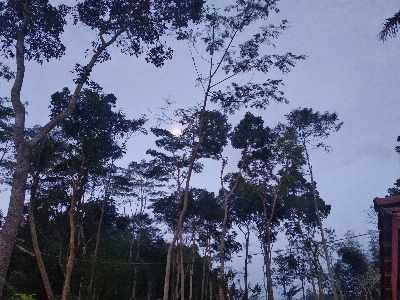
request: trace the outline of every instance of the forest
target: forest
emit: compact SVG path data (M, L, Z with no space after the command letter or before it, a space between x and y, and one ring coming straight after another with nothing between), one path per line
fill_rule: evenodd
M334 229L323 226L331 211L331 205L320 196L316 185L321 174L313 172L313 151L330 152L329 137L339 131L343 124L337 113L300 106L284 115L284 121L273 124L258 114L274 103L287 103L282 77L308 58L303 53L274 53L275 42L290 26L285 19L278 24L267 24L271 13L279 13L279 0L248 0L226 1L226 7L213 6L217 1L189 0L95 0L79 0L72 7L70 2L39 0L9 0L0 3L1 53L5 63L0 62L0 80L12 83L11 93L2 90L0 97L0 184L10 194L7 214L0 211L0 299L12 300L47 299L161 299L165 300L286 299L379 299L379 248L377 230L367 230L368 244L361 244L355 231L349 230L344 237L337 237ZM118 97L91 79L102 64L113 65L112 48L161 69L167 61L176 59L172 47L180 44L189 45L196 86L201 92L201 98L168 114L162 109L155 123L146 114L131 119L124 110L118 108ZM23 99L25 69L36 63L44 66L49 60L62 58L67 51L62 38L65 26L80 26L93 33L92 48L79 58L88 62L73 66L74 88L65 87L49 95L49 118L41 125L30 126L26 121L31 102L45 100ZM130 138L144 135L151 136L144 159L134 160L126 158ZM211 163L218 170L217 191L193 185L193 177L206 172ZM379 37L383 42L396 35L400 14L386 22ZM256 263L262 278L252 278L248 267ZM388 191L389 195L400 195L400 179ZM377 228L376 215L371 206L367 218ZM123 157L131 162L121 166ZM172 132L166 124L176 124ZM254 244L260 252L254 254Z

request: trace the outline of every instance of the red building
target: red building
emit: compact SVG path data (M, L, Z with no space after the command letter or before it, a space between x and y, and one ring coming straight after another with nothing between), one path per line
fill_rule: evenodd
M381 277L380 282L381 299L386 300L395 300L400 299L400 291L399 260L399 248L400 210L400 195L395 196L390 196L383 198L374 198L374 207L378 214L379 243L380 247L380 273Z

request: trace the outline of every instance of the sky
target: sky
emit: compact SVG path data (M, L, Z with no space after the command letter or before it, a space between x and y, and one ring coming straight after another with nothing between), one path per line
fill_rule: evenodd
M323 226L334 228L339 238L348 230L353 230L357 234L364 234L372 226L367 224L365 212L372 204L375 197L383 197L400 175L399 155L393 150L400 132L400 105L399 101L400 71L400 37L390 39L384 43L380 42L377 36L385 20L400 10L400 0L282 0L278 5L280 12L271 16L269 23L275 23L287 18L291 25L276 42L276 48L270 50L276 53L290 52L307 55L307 59L301 62L287 75L270 74L284 79L284 91L289 104L272 103L266 111L252 110L254 114L264 117L266 125L273 127L279 122L284 122L284 114L299 107L308 107L318 111L337 112L340 120L345 123L340 131L331 135L325 142L333 148L329 154L315 148L310 152L314 175L320 195L332 208L330 215ZM111 50L112 60L96 66L92 73L92 79L101 85L106 93L114 93L118 99L117 106L130 118L136 118L145 113L149 121L148 126L156 124L155 118L165 106L165 99L174 102L166 113L170 115L175 108L192 106L201 100L202 92L195 84L196 75L187 43L173 42L174 56L161 70L147 63L143 59L125 56L117 49ZM22 99L29 102L27 119L28 125L43 124L48 119L50 95L66 86L73 90L73 76L70 72L76 63L86 64L84 52L89 47L93 35L87 28L68 26L62 38L67 47L66 55L61 59L42 64L27 63ZM154 148L154 138L150 135L133 137L128 144L127 156L118 164L125 166L131 161L137 161L146 158L145 151L149 148ZM206 172L194 176L193 185L217 192L220 164L214 161L206 161L205 166ZM0 81L0 96L10 96L11 83ZM0 209L6 210L8 202L8 193L3 191L0 195ZM242 110L230 120L234 124L244 116L246 110ZM230 166L235 166L238 153L230 151ZM0 60L15 70L14 61ZM168 129L173 130L173 125L166 125Z

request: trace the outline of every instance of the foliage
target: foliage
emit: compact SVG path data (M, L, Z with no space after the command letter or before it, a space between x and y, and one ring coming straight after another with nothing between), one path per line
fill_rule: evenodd
M2 32L1 47L2 55L7 58L15 56L15 49L17 36L22 25L26 22L25 43L25 59L30 60L34 60L42 64L45 59L47 61L52 58L59 58L64 55L66 49L65 45L61 42L60 35L63 31L66 23L65 17L69 10L66 5L62 5L55 7L46 1L40 0L27 3L23 1L14 0L5 2L1 5L0 16L0 32ZM24 19L24 12L28 12L30 16L28 20Z
M337 279L341 294L346 298L356 298L361 297L377 299L379 292L379 268L373 260L373 256L368 256L366 252L364 251L362 245L354 237L354 232L349 230L346 234L345 242L339 243L339 248L337 251L339 258L334 266L335 276Z
M11 71L9 67L1 62L0 63L0 78L3 78L7 80L8 81L15 78L15 73Z
M383 25L383 29L381 31L378 35L380 41L384 42L390 37L395 37L397 34L398 28L400 25L400 10L399 12L395 13L393 17L386 19L386 21Z
M35 300L35 298L36 298L34 294L30 295L18 293L17 293L11 297L10 300Z
M388 193L390 197L391 196L400 195L400 179L397 179L395 183L394 182L394 187L388 189ZM396 146L395 149L396 152L400 154L400 146ZM397 142L400 142L400 135L397 139Z
M312 108L299 108L292 111L285 116L288 121L288 126L293 128L303 142L315 147L322 147L325 151L329 151L329 146L325 145L321 140L327 138L331 133L339 130L343 124L343 122L338 123L338 117L337 113L328 113L330 112L321 113L318 111L314 112Z
M62 130L66 138L72 138L76 147L80 148L81 155L85 155L85 160L86 168L104 159L115 160L122 157L125 152L126 147L125 142L135 131L141 130L141 126L147 121L143 117L137 120L127 120L124 113L121 111L114 112L117 98L112 94L105 95L100 87L96 86L92 89L84 89L80 96L81 100L76 106L72 115L61 124ZM51 106L51 117L55 116L65 109L68 105L71 96L68 89L64 88L62 92L58 92L52 95Z
M15 152L12 146L12 141L13 127L12 122L14 118L14 113L12 108L10 104L10 100L8 98L4 98L0 97L0 171L1 173L0 184L9 184L11 181L11 176L13 168L14 168L15 158L14 159Z

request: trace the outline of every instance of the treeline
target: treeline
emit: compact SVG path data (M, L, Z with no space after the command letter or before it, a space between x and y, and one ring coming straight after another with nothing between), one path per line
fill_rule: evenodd
M276 40L288 26L288 22L266 25L269 14L278 12L277 1L234 1L221 10L201 1L78 1L75 6L53 6L47 1L14 0L0 4L1 54L16 61L16 74L1 64L0 76L14 81L9 102L2 98L0 127L2 183L11 185L10 203L6 219L1 221L0 244L0 297L11 299L186 299L257 299L261 298L308 299L377 299L375 257L362 250L351 238L339 247L336 260L333 233L323 227L323 220L329 215L330 207L319 197L310 159L310 147L328 149L323 140L342 126L336 113L316 112L309 108L300 108L287 114L285 123L266 126L263 119L250 112L267 108L271 102L285 103L282 78L268 78L272 70L281 77L306 57L291 52L270 54ZM181 134L175 135L161 127L150 128L156 139L155 146L147 151L149 159L132 163L124 168L116 167L116 161L125 155L127 141L133 134L144 133L145 118L130 120L116 108L116 96L105 93L89 76L98 63L111 63L110 47L117 47L124 53L137 57L144 56L146 61L160 68L174 51L166 44L172 37L184 41L191 50L193 66L197 74L196 82L204 93L199 102L177 110L172 118L182 126ZM51 96L49 121L45 125L27 129L25 124L26 104L21 95L26 61L42 62L64 56L66 47L60 38L68 19L96 35L85 55L89 61L84 65L76 64L73 72L76 76L73 89L65 88ZM209 191L204 187L192 187L191 180L195 173L205 172L203 162L211 158L220 168L219 191ZM248 247L257 240L263 256L262 267L266 285L249 282L247 267L252 258ZM226 267L225 263L244 248L244 273ZM238 124L230 124L230 115L248 110ZM286 240L287 249L276 254L273 247L278 240ZM238 162L226 155L226 149L234 148L239 154ZM122 213L126 207L132 207L132 213ZM227 164L237 169L227 173ZM239 230L245 241L239 242Z
M197 111L192 115L177 113L183 126L181 134L177 135L158 127L151 128L157 148L148 150L149 160L130 163L127 168L116 167L114 163L124 155L127 140L133 134L144 130L145 119L130 120L120 111L116 110L116 97L111 94L105 94L99 86L82 91L82 100L75 109L74 113L33 149L27 191L30 198L21 220L8 274L6 296L16 300L19 294L36 295L37 299L58 298L68 285L68 299L157 299L163 297L167 254L170 243L170 233L176 232L184 203L185 190L182 186L188 175L198 115ZM318 224L329 215L330 207L319 196L315 186L307 178L308 145L325 146L322 139L341 127L336 114L315 112L311 109L296 109L286 116L288 122L271 128L264 125L263 119L248 112L236 126L229 124L227 118L217 111L205 111L205 137L194 163L194 172L203 172L203 159L214 159L220 162L220 190L217 194L200 188L189 187L187 207L179 235L172 248L168 299L218 299L220 290L226 299L259 299L264 295L281 299L327 299L333 295ZM345 242L335 242L334 231L325 231L336 290L341 298L377 299L377 256L376 240L367 253L350 235ZM262 269L267 284L249 282L247 269L252 259L250 248L257 241L263 257ZM223 153L226 147L233 147L241 152L236 172L224 174L228 159ZM55 114L66 105L70 92L67 88L52 95L50 113ZM243 270L220 267L244 250ZM12 152L5 146L3 150L3 171L14 164ZM3 133L9 132L12 115L10 110L3 117ZM273 252L273 244L286 239L287 248ZM25 133L30 136L37 131L35 127Z

